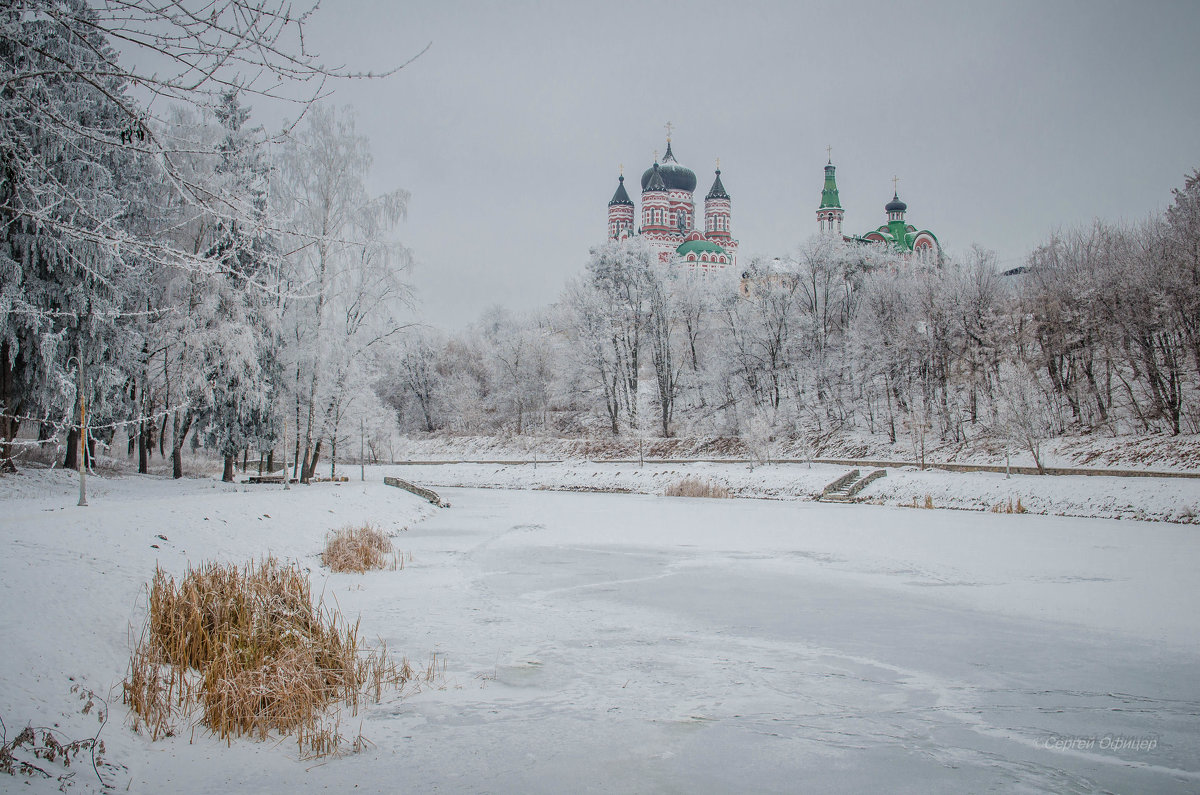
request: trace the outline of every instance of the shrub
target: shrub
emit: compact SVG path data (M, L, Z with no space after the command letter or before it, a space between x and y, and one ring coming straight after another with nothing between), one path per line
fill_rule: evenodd
M105 789L113 788L101 776L101 770L119 768L104 760L105 746L99 736L107 723L108 713L107 703L92 691L77 684L70 688L84 704L79 713L86 715L94 711L100 727L93 736L79 740L70 740L59 730L57 722L53 728L28 725L10 741L4 721L0 718L0 772L25 779L26 786L34 779L55 780L60 791L66 791L74 782L75 773L71 771L72 764L88 761L101 787Z
M385 687L401 688L415 674L406 661L396 664L383 646L370 650L359 643L358 625L345 622L337 612L312 603L309 580L295 565L282 565L270 557L257 565L237 566L213 563L189 571L178 585L159 568L150 587L149 613L144 631L132 655L129 674L123 686L124 700L135 714L134 730L144 727L153 738L175 734L178 721L199 712L198 723L226 742L244 734L263 740L272 732L295 733L302 757L339 753L343 740L334 722L332 729L325 723L331 708L341 703L357 713L360 697L371 695L378 702ZM361 747L361 736L353 746Z
M731 496L729 489L725 486L689 476L667 487L663 496L682 497L727 498Z
M357 527L347 526L333 533L327 538L325 548L321 555L322 563L335 572L346 572L363 573L369 570L391 567L396 568L401 561L393 552L392 544L380 529L368 524Z

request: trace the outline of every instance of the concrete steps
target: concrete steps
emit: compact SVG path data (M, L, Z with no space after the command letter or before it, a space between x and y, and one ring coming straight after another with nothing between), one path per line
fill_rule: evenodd
M872 482L877 479L886 476L886 469L878 469L862 477L860 470L855 469L827 485L818 499L819 501L836 502L853 502L856 496Z

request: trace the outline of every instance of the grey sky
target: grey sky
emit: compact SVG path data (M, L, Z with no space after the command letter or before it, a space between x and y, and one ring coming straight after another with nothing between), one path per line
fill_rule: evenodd
M933 230L951 253L979 243L1011 266L1054 230L1100 219L1135 221L1166 208L1185 174L1200 165L1200 3L1015 2L993 3L608 2L396 3L327 0L309 29L309 43L329 62L374 69L401 62L432 41L429 52L393 78L341 85L334 101L354 105L375 152L374 189L402 187L412 191L410 215L399 235L415 252L421 316L429 324L454 329L495 303L523 310L551 302L604 236L606 212L622 162L632 188L674 123L674 154L697 173L699 202L711 183L715 157L720 159L742 257L786 255L815 231L826 145L832 145L847 231L862 232L882 224L895 173L912 224Z

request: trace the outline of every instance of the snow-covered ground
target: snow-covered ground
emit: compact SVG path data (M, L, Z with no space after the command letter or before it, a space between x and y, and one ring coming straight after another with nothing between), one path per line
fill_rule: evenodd
M367 471L372 481L291 489L131 477L91 481L91 507L75 508L74 482L60 471L0 477L0 632L0 712L10 733L28 721L91 735L96 724L69 692L73 679L109 698L113 719L103 732L118 789L136 792L450 791L897 792L1194 792L1200 789L1200 578L1200 534L1190 525L771 500L709 500L529 490L447 489L452 508L438 510L381 483L381 470ZM208 558L241 561L269 552L311 567L315 591L362 618L362 631L420 663L432 652L445 666L444 686L383 700L348 721L376 745L360 754L319 763L296 762L294 745L239 741L228 747L199 733L151 743L126 727L118 689L155 560L174 573ZM329 576L316 563L324 532L363 519L382 523L413 561L400 571ZM0 778L0 790L54 791L53 787ZM89 770L77 770L76 789L94 789Z
M814 458L916 462L912 440L899 435L895 443L889 443L886 436L849 432L811 441L783 440L752 448L738 438L716 437L633 438L629 436L582 439L530 436L461 436L443 433L400 437L389 450L393 461L488 461L557 460L636 461L641 459L714 461L760 459L806 461ZM1140 470L1200 473L1200 435L1141 434L1116 436L1096 433L1046 439L1039 452L1044 466L1064 468ZM1034 466L1031 451L1015 443L980 436L969 441L945 444L927 439L926 464L948 463L999 466Z
M989 511L996 505L1020 504L1029 512L1056 515L1200 523L1200 478L1005 475L991 472L962 473L909 468L888 468L886 476L871 483L858 496L864 501L887 505L924 506L927 495L934 507ZM820 464L774 464L752 468L744 464L716 463L613 463L573 461L532 464L414 464L386 468L388 472L419 483L436 486L613 491L658 494L687 476L723 485L737 496L809 500L820 495L824 487L853 468ZM865 476L872 468L862 467L859 471Z

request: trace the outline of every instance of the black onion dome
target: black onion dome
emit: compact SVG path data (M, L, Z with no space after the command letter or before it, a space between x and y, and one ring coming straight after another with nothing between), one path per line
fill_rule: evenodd
M643 183L643 192L660 191L665 191L668 189L663 177L659 164L656 162L648 172L651 176L648 178L643 176L642 185Z
M724 187L720 177L721 171L717 168L714 182L706 197L706 200L715 199L730 199Z
M609 206L622 205L626 205L633 206L633 203L629 197L623 183L624 179L622 174L619 178L619 185L612 199L609 203Z
M905 212L907 208L907 204L898 199L898 194L894 194L893 200L885 205L885 212Z
M673 154L670 141L668 145L659 170L666 189L671 190L683 190L689 192L694 192L697 184L696 174L690 169L678 163ZM646 190L654 168L652 167L644 172L641 179L642 189Z

